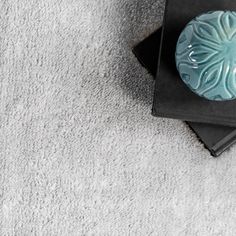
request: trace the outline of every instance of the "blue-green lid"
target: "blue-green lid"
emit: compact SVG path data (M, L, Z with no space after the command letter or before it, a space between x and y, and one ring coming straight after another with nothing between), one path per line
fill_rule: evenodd
M231 100L236 98L236 12L226 11L216 11L210 12L201 15L192 20L185 28L182 32L179 38L176 49L176 65L182 79L193 92L207 99L217 101L222 101Z

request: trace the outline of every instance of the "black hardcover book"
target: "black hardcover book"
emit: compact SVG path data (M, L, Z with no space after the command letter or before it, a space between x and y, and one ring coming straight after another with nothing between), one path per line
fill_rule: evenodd
M202 13L217 10L236 10L236 1L228 0L168 0L166 5L165 16L162 33L162 44L155 89L153 108L153 115L156 116L178 119L195 122L215 124L236 127L236 100L223 102L210 101L197 95L190 90L181 79L175 65L175 51L177 42L180 34L189 21Z
M236 142L236 130L235 128L217 125L208 124L200 123L186 122L190 127L197 135L201 141L205 144L206 148L210 151L213 156L217 157L234 143ZM134 53L138 59L142 64L155 78L157 69L159 49L161 38L161 34L162 30L161 28L136 46L133 50Z

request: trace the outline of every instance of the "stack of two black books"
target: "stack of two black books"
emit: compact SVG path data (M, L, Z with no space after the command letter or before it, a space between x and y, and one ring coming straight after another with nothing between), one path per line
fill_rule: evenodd
M163 27L159 29L146 39L137 45L133 50L136 56L139 60L149 71L156 79L153 109L153 115L156 116L184 120L196 134L213 156L218 156L236 142L236 101L219 102L209 101L192 93L181 80L175 66L175 49L178 38L181 32L187 23L195 17L205 12L216 10L229 10L236 11L236 2L231 0L211 0L207 1L203 0L168 0L166 7Z

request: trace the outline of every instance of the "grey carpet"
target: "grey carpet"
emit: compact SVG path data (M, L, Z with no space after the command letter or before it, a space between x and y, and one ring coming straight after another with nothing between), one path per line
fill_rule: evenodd
M234 235L236 231L236 146L217 159L213 159L185 124L181 121L153 118L150 114L153 90L153 82L150 75L140 65L132 53L131 48L161 25L164 5L164 1L151 0L1 0L0 5L0 189L0 235L115 235L175 235L198 236L219 235Z

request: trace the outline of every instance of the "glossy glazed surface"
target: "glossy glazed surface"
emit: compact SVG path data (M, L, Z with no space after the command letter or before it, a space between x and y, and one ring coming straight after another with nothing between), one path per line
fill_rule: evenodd
M210 12L201 15L192 20L185 28L182 32L177 43L176 52L176 65L182 79L193 92L207 99L217 101L222 101L231 100L236 98L236 12L224 11L216 11Z

